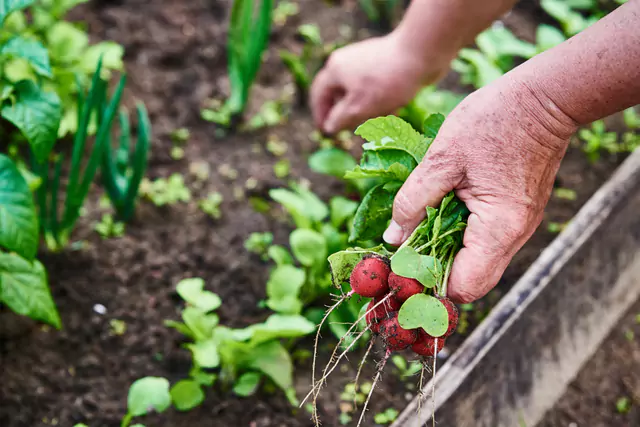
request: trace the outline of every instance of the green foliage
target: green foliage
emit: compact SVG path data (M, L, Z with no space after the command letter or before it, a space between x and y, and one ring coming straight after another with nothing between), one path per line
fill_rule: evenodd
M449 91L443 90L439 90L433 85L422 88L409 104L402 108L397 116L408 122L418 131L422 131L425 120L432 114L437 114L448 115L462 100L465 96Z
M112 150L108 136L102 161L102 178L105 189L119 219L127 222L132 218L135 211L135 205L138 195L139 188L146 171L150 146L151 128L147 112L143 104L139 103L137 107L138 126L137 143L132 157L131 152L131 136L129 118L126 110L121 110L119 115L120 133L119 145L114 154Z
M374 415L374 422L379 425L390 424L396 419L399 414L398 410L392 408L388 408L382 412L378 413Z
M245 249L250 252L259 255L264 259L268 259L267 253L271 244L273 241L273 234L268 232L255 232L250 234L244 244Z
M599 16L593 15L586 17L578 10L583 9L596 9L598 1L594 0L575 0L571 1L559 0L542 0L540 4L545 11L559 22L564 32L568 36L572 36L584 30L599 20Z
M299 7L298 4L292 1L282 0L278 1L277 5L273 11L273 23L277 26L283 26L286 22L288 18L297 15L299 11Z
M54 162L42 162L35 158L34 169L42 181L42 185L38 188L37 197L41 227L44 232L47 244L51 250L60 250L66 246L77 221L95 175L100 165L105 148L108 143L112 124L123 92L125 81L122 77L110 101L107 97L107 82L101 79L101 63L99 62L87 95L82 94L78 96L77 109L79 113L78 130L74 137L69 177L66 189L66 196L63 204L60 192L60 181L63 155L59 154ZM90 120L93 115L97 116L98 127L95 142L89 150L89 157L84 167L82 164L88 137ZM53 165L53 175L51 171Z
M234 0L230 19L227 48L228 62L228 71L231 87L230 96L219 110L203 110L203 118L226 127L231 125L234 120L243 113L248 101L251 86L256 76L261 64L263 52L267 46L271 28L273 0Z
M217 192L212 192L204 199L200 200L199 205L200 209L209 216L214 219L220 219L222 215L220 208L220 206L223 201L223 197L221 193Z
M627 397L620 397L616 402L616 411L621 414L625 414L629 412L631 408L631 400Z
M125 225L123 222L115 221L111 214L106 213L102 215L101 220L94 225L94 230L104 238L119 237L123 236L125 232Z
M132 418L146 415L152 412L162 413L170 407L171 403L171 397L169 389L169 381L164 378L156 377L145 377L135 381L130 387L127 400L127 413L123 419L121 425L123 427L129 426Z
M357 164L354 158L348 152L332 147L319 150L312 154L309 159L309 167L316 172L334 176L342 179L347 171L354 168Z
M606 130L606 126L604 120L599 120L592 123L590 127L581 129L578 133L579 138L584 142L582 149L593 163L599 159L602 151L610 154L627 153L633 151L640 146L640 136L634 131L640 127L640 119L634 109L629 109L624 112L623 117L627 126L630 130L624 133L620 136L615 132Z
M398 313L398 321L401 326L406 329L414 329L420 327L431 336L436 337L442 336L446 333L448 326L448 313L446 308L439 300L432 296L424 294L417 294L412 296L404 302Z
M420 362L416 361L409 363L407 361L403 356L397 355L391 356L391 361L398 370L400 377L405 378L410 377L420 372L423 366Z
M189 202L191 199L191 193L184 183L184 177L178 173L174 173L168 178L159 178L153 181L143 179L140 186L140 194L144 197L151 201L154 205L159 206L172 205L181 202Z
M400 12L399 7L402 3L397 0L359 0L359 4L369 20L383 28L388 29L392 28L399 16Z

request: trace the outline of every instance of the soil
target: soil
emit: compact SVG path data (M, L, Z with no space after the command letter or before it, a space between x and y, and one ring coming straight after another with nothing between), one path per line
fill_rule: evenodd
M254 231L273 231L277 242L286 243L290 224L254 211L246 200L248 196L266 197L268 189L285 186L287 181L275 178L272 168L277 159L263 148L270 134L287 142L292 179L308 179L312 189L325 199L344 190L341 182L310 172L306 159L318 146L308 137L314 128L306 108L294 108L287 123L267 130L222 135L215 125L201 120L199 111L209 97L223 97L227 90L225 42L230 1L95 0L74 10L73 17L86 22L93 40L111 39L124 45L129 78L125 104L132 105L137 98L147 105L153 125L154 137L148 174L150 178L165 177L177 172L185 175L196 200L215 190L224 194L221 220L211 220L193 202L158 208L148 202L140 202L136 217L122 238L102 240L92 229L104 211L98 201L100 192L97 188L74 235L76 243L58 255L42 250L40 258L49 271L50 284L64 324L63 331L27 324L28 331L9 335L11 316L4 313L0 353L0 425L8 427L71 426L81 421L93 427L117 427L126 409L126 393L132 381L147 375L167 377L172 383L188 375L189 355L180 347L180 336L162 325L165 319L177 319L181 305L174 285L184 277L203 277L209 290L216 292L226 302L219 310L222 323L237 327L261 321L269 314L257 304L264 296L269 265L244 250L243 241ZM547 231L548 222L567 222L621 162L621 158L604 158L592 166L578 148L570 148L558 176L557 185L576 190L576 201L553 198L546 211L544 223L511 264L496 290L475 305L474 313L468 316L468 333L556 235ZM240 398L216 389L209 390L204 405L186 413L172 411L144 418L147 426L310 426L309 414L289 405L282 394L262 391L250 398ZM277 57L278 48L301 49L294 30L300 23L318 22L326 41L337 40L349 27L355 40L371 35L353 2L331 7L321 2L301 1L301 12L273 33L270 50L254 88L249 114L255 113L264 101L278 99L292 81ZM401 410L415 393L415 378L402 381L392 367L374 394L369 416L390 407ZM319 402L325 425L338 425L342 387L354 377L357 356L330 380ZM183 160L171 159L171 131L183 127L190 129ZM539 11L526 4L509 16L507 24L534 21ZM309 361L296 365L297 392L300 397L309 389ZM189 165L197 161L208 164L212 173L202 184L189 174ZM251 177L258 183L238 201L233 194ZM229 180L217 169L225 163L238 170L237 180ZM113 334L112 320L125 321L127 330L121 335ZM448 341L448 353L457 347L466 334L459 334ZM531 38L534 26L529 25L518 35ZM374 364L369 364L364 374L373 377ZM580 407L589 416L590 406ZM96 305L105 306L103 314ZM301 343L309 349L309 340Z

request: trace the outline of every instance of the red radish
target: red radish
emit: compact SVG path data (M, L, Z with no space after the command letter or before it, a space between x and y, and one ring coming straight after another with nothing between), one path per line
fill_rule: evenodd
M459 317L459 313L457 308L453 302L449 299L445 297L437 297L443 304L447 310L448 314L449 324L448 329L444 336L445 337L452 335L455 331L457 327Z
M388 278L390 271L389 262L378 256L372 256L363 259L357 264L351 273L350 278L350 284L354 292L361 296L370 298L384 296L388 291Z
M434 350L435 338L426 333L422 328L418 328L418 337L414 344L410 348L417 354L426 357L434 357ZM437 349L436 354L440 352L444 346L445 342L445 337L438 337Z
M417 334L416 330L408 330L401 327L398 321L397 313L393 313L392 316L385 319L380 323L380 333L388 349L392 351L398 351L406 348L415 342L417 337Z
M388 281L390 290L394 293L394 297L401 302L406 301L410 297L416 294L424 292L425 287L415 279L399 276L392 272L389 276Z
M371 300L367 307L366 321L373 333L378 334L379 332L379 323L387 317L388 317L390 313L396 312L400 309L401 303L392 297L388 298L381 304L375 307L384 298L375 298Z

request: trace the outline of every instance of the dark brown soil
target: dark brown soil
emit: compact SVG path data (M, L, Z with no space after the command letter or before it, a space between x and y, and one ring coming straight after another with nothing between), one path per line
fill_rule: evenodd
M147 375L164 376L173 382L188 375L189 355L179 347L179 336L163 326L163 319L176 319L181 305L173 288L181 278L199 276L226 302L219 311L224 325L241 326L263 320L268 313L257 305L264 296L268 265L246 252L242 243L252 231L273 231L278 242L285 242L290 226L253 211L246 199L234 200L234 186L243 187L246 179L255 178L259 185L247 194L265 197L267 189L287 185L273 175L272 166L277 159L263 149L269 134L275 134L288 143L287 157L292 161L291 179L308 178L314 190L324 198L342 192L342 183L310 172L305 159L318 146L308 137L313 127L307 110L295 108L287 124L266 131L220 136L215 126L200 119L199 110L207 98L223 96L227 90L225 40L229 1L187 1L97 0L74 11L75 18L85 20L94 39L112 39L125 46L129 82L126 102L145 101L155 130L149 173L150 178L165 177L177 171L188 176L189 163L203 160L211 167L210 179L199 189L192 178L187 178L196 198L215 190L224 194L223 219L212 221L192 203L158 208L146 202L139 204L138 215L123 238L102 240L91 227L101 214L97 191L74 237L87 247L54 255L43 251L40 257L49 270L51 285L65 328L58 332L42 326L0 341L0 426L13 427L52 425L72 426L79 421L94 427L117 427L125 411L128 386L136 379ZM478 303L469 323L473 327L555 236L546 231L548 221L566 222L611 173L621 159L605 159L591 166L578 148L571 148L563 164L556 184L577 191L577 201L553 199L547 210L545 223L512 263L496 291ZM242 399L213 388L202 406L185 414L172 411L143 420L147 426L310 426L308 413L290 406L282 394L261 392L254 397ZM290 80L277 56L277 48L299 48L293 34L299 23L318 22L327 41L338 38L342 24L354 29L355 38L365 37L359 14L351 14L353 4L331 7L321 2L302 1L300 14L273 35L271 48L253 92L250 112L255 112L264 101L278 98ZM400 380L393 369L388 369L383 383L373 396L371 415L390 407L401 409L412 396L411 386ZM338 425L339 393L353 377L358 357L353 357L344 371L334 376L322 395L320 404L325 425ZM170 132L184 126L191 132L184 160L172 160ZM299 364L296 371L298 395L303 396L309 388L309 362ZM238 178L231 183L217 169L225 162L238 170ZM121 336L111 333L110 320L126 321L127 331ZM451 352L465 336L458 335L447 343ZM106 314L94 312L95 304L105 305ZM372 362L365 373L370 378L374 368Z

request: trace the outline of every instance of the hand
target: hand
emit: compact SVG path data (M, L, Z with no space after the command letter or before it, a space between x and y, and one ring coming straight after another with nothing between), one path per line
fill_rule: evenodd
M396 245L404 241L424 217L426 206L437 207L444 196L452 189L471 211L464 236L463 247L454 260L448 286L448 295L455 301L463 303L471 302L483 296L496 285L513 256L531 236L541 221L544 208L549 199L555 177L570 137L576 131L576 124L539 91L507 74L492 84L467 97L447 118L424 159L407 180L395 198L392 222L384 235L386 242Z
M325 132L331 134L347 128L352 129L370 118L391 113L407 104L422 86L431 83L444 75L449 67L450 55L430 59L409 50L410 42L403 40L401 35L394 33L383 37L371 39L336 50L329 58L325 66L318 74L313 83L311 90L311 107L316 125Z

